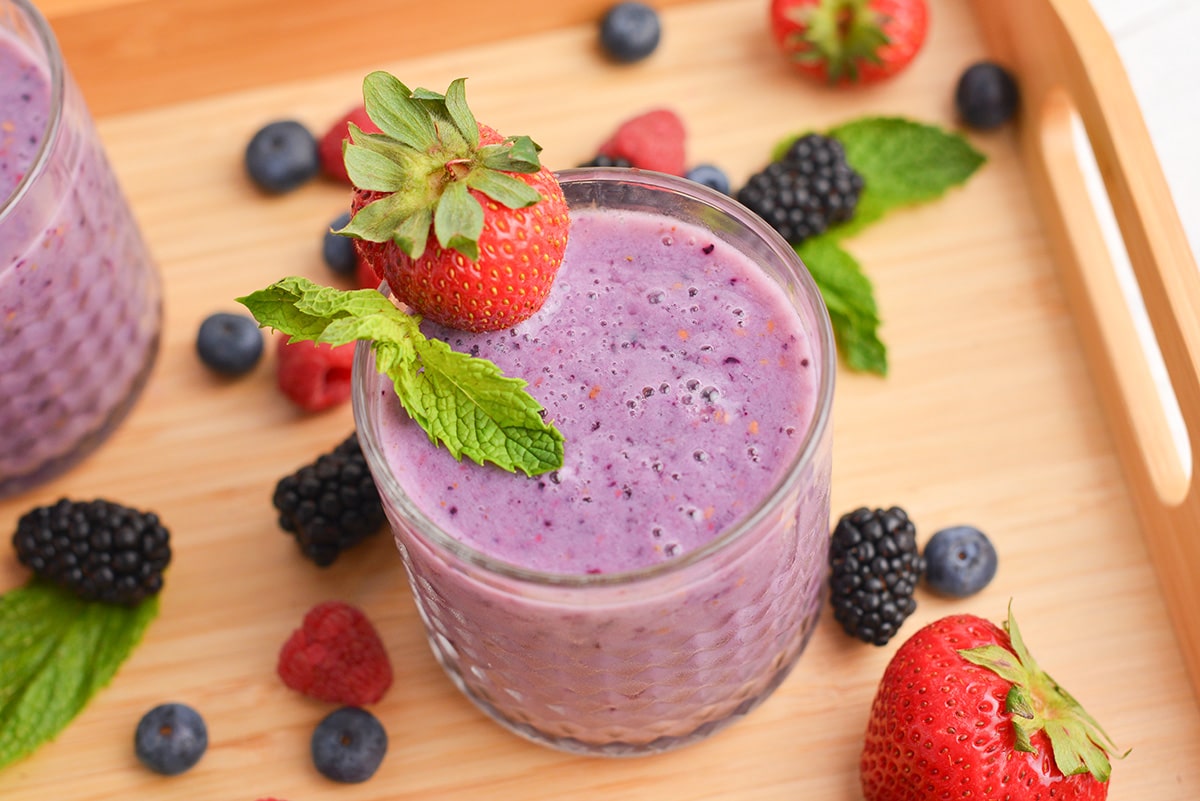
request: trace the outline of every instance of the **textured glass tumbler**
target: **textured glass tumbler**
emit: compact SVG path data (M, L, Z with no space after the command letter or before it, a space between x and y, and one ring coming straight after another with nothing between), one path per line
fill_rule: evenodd
M457 686L487 714L514 732L545 745L576 753L620 756L658 753L702 739L754 709L784 680L807 643L819 619L825 586L830 509L831 429L829 420L835 365L831 331L821 296L792 249L757 217L727 197L671 176L622 170L580 169L559 174L569 205L646 211L703 226L747 255L782 286L813 345L817 393L814 416L797 453L775 486L764 487L761 502L712 542L673 560L625 573L578 575L539 573L502 563L461 543L428 519L389 470L379 428L383 404L398 402L377 373L369 345L359 345L354 371L354 404L359 437L382 496L434 654Z
M15 494L64 471L97 447L124 417L141 390L157 352L161 321L161 283L126 200L118 187L87 109L63 62L53 35L44 18L25 0L0 0L0 497Z

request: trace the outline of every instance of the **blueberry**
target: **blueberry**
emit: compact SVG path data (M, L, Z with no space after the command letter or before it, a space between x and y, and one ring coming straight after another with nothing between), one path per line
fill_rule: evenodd
M345 227L351 219L351 214L348 210L332 221L325 232L322 245L322 256L327 267L336 274L343 276L354 276L356 269L357 258L352 238L332 233Z
M955 526L938 531L930 539L924 549L926 568L925 580L930 588L941 595L957 598L963 598L979 592L991 581L997 572L998 562L997 554L991 542L983 532L973 526Z
M688 171L686 177L693 181L709 187L724 194L729 194L731 186L727 174L719 168L709 164L700 164Z
M359 783L370 779L379 767L387 750L387 734L379 720L370 712L358 707L341 707L328 715L316 726L311 739L311 750L314 766L325 778L344 783Z
M291 191L316 176L320 169L318 143L315 137L302 123L292 120L271 122L257 131L248 144L245 153L245 166L250 178L264 191L275 194Z
M627 63L636 62L650 55L658 46L661 35L661 24L657 12L648 5L638 2L620 2L610 7L601 20L600 29L600 43L605 52L614 60Z
M225 375L236 376L249 372L258 362L262 355L264 347L263 335L256 322L246 315L223 312L218 312L207 317L200 325L196 340L196 350L202 362L212 369Z
M973 128L984 130L996 128L1012 118L1018 106L1019 94L1015 78L1003 67L988 60L972 64L959 78L955 94L956 109L963 122Z
M142 717L136 729L134 741L136 756L147 768L163 775L177 775L193 767L205 753L208 743L207 729L203 718L191 707L178 703L166 703L153 708Z

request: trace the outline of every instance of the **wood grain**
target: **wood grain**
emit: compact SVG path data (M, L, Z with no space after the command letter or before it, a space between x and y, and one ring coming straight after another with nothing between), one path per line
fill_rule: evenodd
M335 71L355 68L364 73L383 63L599 20L611 0L527 0L499 5L489 0L459 0L437 3L426 0L356 0L352 7L344 3L295 2L291 0L47 0L41 5L95 114L103 114L142 109L279 82L316 77ZM687 0L659 0L658 7L669 7Z
M703 744L644 761L602 761L562 755L517 740L488 721L454 690L430 656L391 541L382 535L323 572L304 561L276 527L269 501L275 480L339 440L353 426L348 407L309 417L296 412L274 391L271 360L244 381L217 381L196 364L191 341L202 316L289 272L325 279L317 247L323 226L346 204L345 190L319 183L282 198L259 197L240 174L240 151L253 130L268 119L293 115L319 128L356 99L363 65L340 60L359 35L332 24L292 34L302 65L215 88L197 76L230 74L258 57L238 47L221 52L221 65L199 49L146 80L178 83L176 94L137 106L95 103L107 82L97 74L88 88L107 147L164 273L168 316L163 352L146 393L126 425L101 451L64 478L0 505L0 528L9 527L24 508L60 497L102 495L158 510L172 528L176 550L159 619L115 680L54 743L0 775L4 801L88 801L111 798L492 799L496 801L858 799L857 753L874 686L896 644L876 649L847 641L827 615L794 675L750 718ZM1002 558L996 582L977 597L952 603L924 594L908 630L954 611L1000 619L1011 598L1034 653L1133 754L1115 767L1111 799L1191 799L1200 777L1200 716L1180 642L1170 621L1182 598L1149 554L1156 531L1141 525L1124 424L1109 413L1115 385L1097 370L1094 326L1071 305L1079 284L1061 269L1074 241L1094 238L1086 224L1047 213L1045 181L1027 172L1031 130L1025 118L1021 129L971 136L990 162L969 185L934 204L896 214L847 243L876 284L893 365L887 380L840 373L834 416L834 509L900 503L914 516L922 539L941 526L972 522L992 534ZM901 114L953 127L951 90L957 72L987 51L979 20L986 19L1000 53L1013 42L1000 8L1032 11L1046 0L991 5L996 16L977 16L956 0L933 0L931 40L909 72L878 88L843 93L811 85L790 71L768 45L760 0L711 0L668 8L663 48L644 64L620 70L596 57L593 26L580 22L474 45L371 56L411 84L440 87L465 74L476 113L502 130L536 134L552 167L585 160L620 118L660 104L675 106L689 125L689 160L721 163L739 183L763 163L772 144L787 132L832 125L866 113ZM307 759L307 737L327 708L290 694L272 672L276 650L312 603L336 596L360 605L378 622L399 680L376 710L390 732L392 750L376 778L361 786L336 786L318 778ZM192 703L210 722L211 750L194 771L171 780L150 776L135 763L129 739L140 713L168 698ZM1136 126L1113 133L1118 164L1153 171ZM73 4L60 19L106 20L104 0L59 0ZM1186 253L1160 257L1162 224L1146 225L1150 264L1186 263ZM189 24L204 16L179 0L113 2L116 19L135 7L189 7ZM1190 294L1155 308L1180 322L1200 295ZM1101 102L1104 120L1138 113L1118 94ZM26 575L8 558L0 560L0 590L20 584ZM315 0L292 0L290 14L313 21L323 13ZM1083 76L1115 80L1106 60ZM1188 352L1170 357L1186 379ZM1129 203L1143 210L1144 190L1133 188ZM1079 9L1081 0L1055 0L1058 8ZM1180 393L1192 416L1199 399ZM135 80L118 70L113 86Z

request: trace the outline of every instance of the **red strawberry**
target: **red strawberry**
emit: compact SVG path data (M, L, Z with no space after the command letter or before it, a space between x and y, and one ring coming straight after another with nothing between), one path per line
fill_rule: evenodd
M355 274L356 282L359 288L368 289L378 289L382 280L375 270L360 253L356 259L356 267Z
M372 73L363 84L367 104L386 136L366 140L354 125L345 155L348 172L356 188L352 204L353 217L344 231L355 238L360 258L387 282L395 296L419 314L442 325L473 331L496 330L517 325L542 307L564 255L569 228L568 208L557 178L538 161L539 147L527 137L505 137L476 121L466 105L462 79L454 81L445 96L422 89L412 91L386 73Z
M972 615L949 616L920 629L896 651L884 674L872 707L860 765L864 801L922 801L936 799L1007 799L1011 801L1042 799L1104 799L1107 795L1112 743L1096 723L1069 694L1038 667L1024 644L1011 611L1004 629Z
M376 630L362 611L344 602L328 601L313 607L306 615L300 628L295 630L281 649L277 665L278 675L288 687L317 700L345 705L360 706L378 702L390 687L393 679L392 668L385 648Z
M328 177L346 183L350 183L343 158L343 142L349 138L349 124L353 123L366 133L377 133L380 129L369 119L364 105L361 104L349 110L333 124L329 128L319 141L318 153L322 172Z
M289 343L285 336L279 339L277 354L277 382L280 389L288 398L307 411L320 411L347 401L351 393L351 374L355 345L351 343L335 347L323 343L319 344L308 341Z
M928 8L925 0L772 0L770 11L772 32L778 45L800 71L833 84L870 84L897 74L912 61L924 44L928 27Z
M673 111L666 109L656 109L630 119L621 124L613 135L599 147L598 152L608 157L626 159L633 167L683 176L686 171L685 140L686 134L682 119Z

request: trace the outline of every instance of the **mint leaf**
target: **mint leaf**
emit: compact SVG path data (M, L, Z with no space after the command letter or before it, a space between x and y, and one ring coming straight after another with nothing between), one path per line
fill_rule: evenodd
M858 230L895 208L934 200L953 187L965 183L986 160L963 136L929 125L898 118L866 118L835 127L828 134L842 142L848 161L864 178L865 188L854 219L842 228L842 235Z
M863 176L864 186L853 218L795 247L816 281L827 306L841 355L850 368L885 375L888 369L886 348L878 335L879 319L872 287L857 261L837 244L839 240L860 231L894 209L937 199L952 187L965 183L987 160L963 136L929 125L897 117L866 117L834 127L825 134L842 142L848 164ZM772 150L771 160L780 160L792 143L807 131L784 138Z
M392 379L398 399L413 420L430 436L431 440L445 446L457 460L465 456L478 463L490 462L506 470L535 475L563 466L563 436L541 417L542 407L525 389L526 381L504 375L493 362L456 352L443 342L426 338L419 328L419 318L405 313L375 290L344 291L317 284L305 278L291 277L239 299L259 322L298 339L339 345L358 340L371 340L378 370Z
M835 238L827 233L807 240L795 249L818 286L828 310L840 354L850 368L885 376L888 369L886 347L878 336L879 318L872 285L853 256L841 248Z
M54 738L110 680L130 653L159 609L156 596L132 608L81 600L47 583L35 580L0 596L0 768L32 753L40 745Z
M422 339L414 344L423 369L412 382L405 385L403 391L417 395L420 409L432 411L424 428L431 436L446 446L454 456L488 453L490 461L509 471L521 469L530 476L555 469L563 463L563 443L561 435L545 424L540 415L541 406L523 390L526 385L524 380L504 376L492 362L455 351L439 340Z

